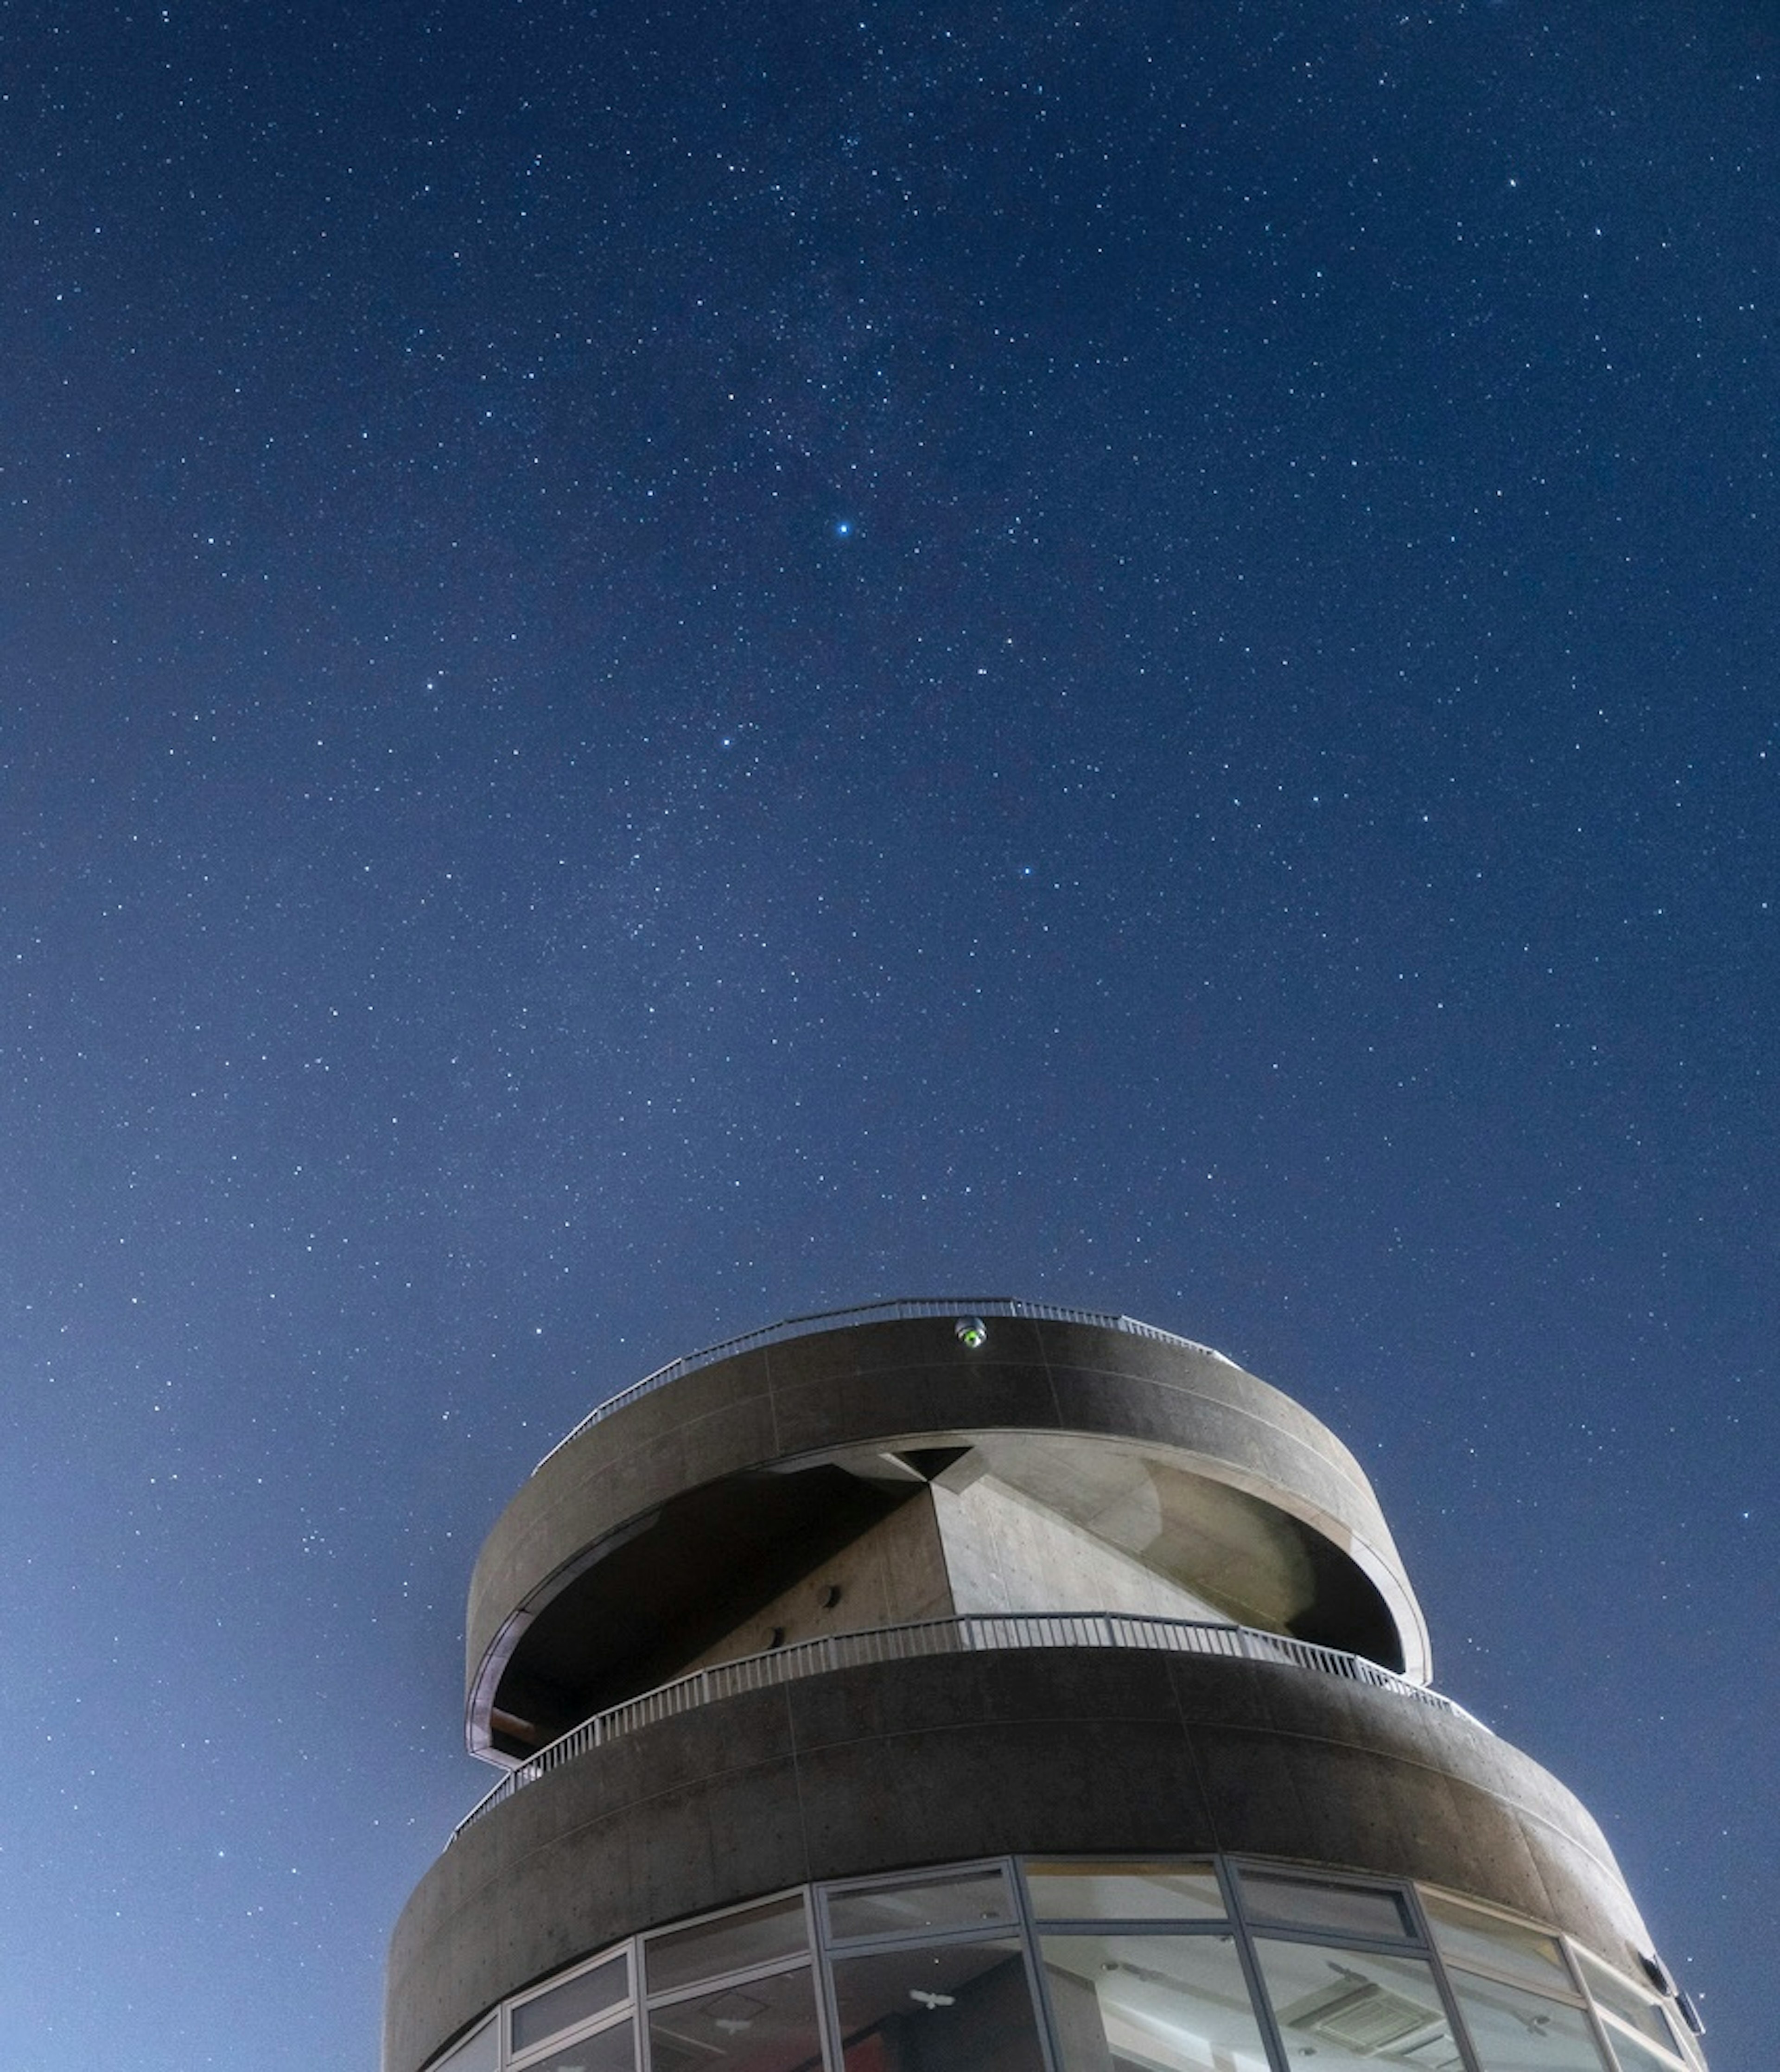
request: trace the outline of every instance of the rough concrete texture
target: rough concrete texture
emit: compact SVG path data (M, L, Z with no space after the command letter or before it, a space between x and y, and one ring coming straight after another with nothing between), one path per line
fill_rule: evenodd
M496 2000L628 1932L806 1881L1002 1853L1234 1851L1425 1880L1563 1928L1623 1965L1651 1945L1599 1828L1573 1796L1528 1758L1464 1717L1408 1696L1286 1667L1140 1652L1050 1650L940 1657L841 1671L717 1703L628 1736L532 1783L467 1830L417 1887L396 1930L388 1979L384 2072L410 2072Z
M1300 1536L1327 1577L1348 1571L1357 1637L1318 1630L1312 1637L1397 1662L1412 1679L1429 1673L1426 1628L1373 1492L1350 1452L1312 1416L1275 1388L1212 1354L1105 1327L993 1318L986 1346L969 1350L943 1318L858 1325L755 1349L686 1375L602 1420L551 1456L522 1488L489 1535L471 1581L466 1652L471 1745L486 1750L496 1690L531 1619L592 1568L617 1540L688 1492L776 1465L884 1449L965 1445L980 1434L1076 1434L1140 1449L1184 1475L1242 1495L1256 1519L1269 1515ZM1242 1597L1241 1577L1232 1573L1213 1601Z

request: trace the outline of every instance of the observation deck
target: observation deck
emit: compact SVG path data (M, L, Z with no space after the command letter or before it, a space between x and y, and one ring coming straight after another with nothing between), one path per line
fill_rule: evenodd
M1418 1684L1430 1674L1427 1630L1371 1485L1348 1449L1290 1398L1209 1349L1128 1318L990 1298L905 1302L788 1322L672 1363L598 1409L541 1462L489 1535L471 1585L466 1729L471 1752L497 1763L520 1763L594 1713L715 1662L839 1632L958 1615L1099 1609L1160 1618L1239 1625L1358 1656Z
M558 2058L531 2013L623 1969L615 1951L723 1910L791 1906L785 1894L982 1859L1288 1865L1451 1896L1574 1942L1624 1981L1655 1975L1649 1937L1600 1828L1565 1786L1431 1688L1427 1628L1371 1483L1348 1449L1301 1405L1207 1347L1119 1315L980 1298L909 1301L788 1321L670 1363L598 1407L541 1462L490 1531L471 1581L465 1672L468 1745L505 1773L414 1891L392 1942L385 2043L387 2072L416 2072L449 2048L450 2072L552 2072ZM630 2015L589 2009L573 2019L631 2072ZM1699 2072L1667 2013L1649 2013L1655 2072ZM1535 1999L1539 2020L1581 2023L1583 1994L1572 1974ZM1362 1952L1330 1959L1345 1976L1410 1961ZM844 2027L823 2060L849 2065Z

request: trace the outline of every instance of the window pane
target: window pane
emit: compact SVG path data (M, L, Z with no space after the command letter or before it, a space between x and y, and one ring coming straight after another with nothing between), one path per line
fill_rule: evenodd
M430 2067L430 2072L495 2072L498 2054L496 2024L491 2020Z
M1504 1920L1463 1903L1425 1892L1423 1896L1437 1947L1449 1963L1485 1967L1536 1986L1553 1987L1574 1997L1576 1988L1555 1937Z
M1026 1969L1017 1940L1005 1938L989 1942L898 1950L832 1961L845 2072L1042 2072L1043 2062Z
M1135 1862L1084 1864L1029 1862L1024 1866L1034 1913L1042 1919L1163 1919L1195 1921L1223 1918L1225 1910L1215 1873L1208 1863Z
M1621 2072L1675 2072L1669 2059L1630 2034L1626 2029L1610 2024L1605 2024Z
M1583 2010L1535 1996L1519 1987L1456 1972L1449 1976L1482 2072L1603 2072L1604 2061Z
M654 2072L705 2072L705 2068L731 2067L737 2072L820 2072L821 2060L812 1971L808 1965L652 2008L649 2019L650 2049Z
M1621 1976L1585 1951L1577 1952L1590 1993L1597 2002L1667 2049L1675 2050L1678 2048L1663 2008L1649 1991Z
M526 2072L635 2072L634 2023L628 2018L595 2034L552 2052L526 2068Z
M610 1959L511 2008L508 2047L516 2053L538 2045L552 2036L617 2005L627 1996L627 1958L622 1951Z
M1266 2072L1267 2061L1237 1951L1228 1935L1112 1938L1046 1935L1040 1942L1064 2072Z
M913 1882L831 1889L828 1895L828 1922L834 1938L851 1939L896 1933L930 1931L1008 1922L1014 1913L1005 1872L995 1869L971 1871Z
M1268 1996L1283 2032L1289 2058L1315 2054L1318 2072L1375 2072L1378 2058L1427 2072L1461 2072L1461 2059L1444 2013L1429 1965L1422 1960L1263 1938L1256 1943Z
M1283 1924L1299 1925L1379 1938L1402 1938L1409 1933L1409 1918L1402 1894L1389 1889L1345 1885L1266 1872L1244 1870L1239 1875L1244 1908L1251 1917Z
M690 1984L704 1979L804 1952L808 1947L806 1919L801 1896L771 1901L653 1938L645 1945L645 1966L648 1992L656 1993Z

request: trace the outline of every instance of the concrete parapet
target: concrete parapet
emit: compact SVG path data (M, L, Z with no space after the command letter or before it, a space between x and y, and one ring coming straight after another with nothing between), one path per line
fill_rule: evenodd
M471 1582L467 1646L468 1740L476 1753L515 1762L589 1713L697 1664L768 1645L811 1588L874 1593L886 1619L985 1610L1072 1609L1056 1578L1100 1562L1088 1593L1095 1605L1175 1616L1221 1615L1342 1648L1424 1681L1429 1662L1425 1625L1371 1486L1350 1452L1319 1421L1274 1388L1203 1349L1108 1326L995 1318L981 1346L966 1345L943 1316L851 1325L750 1349L687 1372L587 1428L548 1457L489 1534ZM919 1503L931 1517L888 1522ZM837 1623L859 1622L851 1602Z
M620 1936L761 1893L816 1880L988 1855L1221 1852L1276 1857L1436 1884L1552 1925L1633 1968L1649 1940L1600 1829L1576 1799L1537 1765L1461 1714L1287 1667L1112 1650L1057 1649L944 1656L853 1668L723 1700L635 1733L532 1783L466 1831L417 1887L396 1931L390 1961L385 2072L414 2072L462 2026L501 1998Z

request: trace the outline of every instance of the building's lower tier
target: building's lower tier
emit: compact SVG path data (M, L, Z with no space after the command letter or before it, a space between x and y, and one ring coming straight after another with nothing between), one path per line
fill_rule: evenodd
M1285 1665L1138 1651L1057 1647L864 1665L733 1697L640 1729L545 1774L467 1827L419 1885L391 1950L384 2072L419 2072L460 2046L456 2072L1285 2072L1314 2050L1314 2072L1381 2064L1454 2072L1677 2072L1688 2046L1673 1999L1635 1983L1655 1963L1646 1931L1596 1823L1555 1778L1461 1713ZM1112 1858L1159 1868L1013 1877L1013 1859ZM920 1870L913 1884L861 1896L858 1883ZM980 1863L988 1868L935 1884L925 1866ZM742 1905L726 1926L676 1926Z

